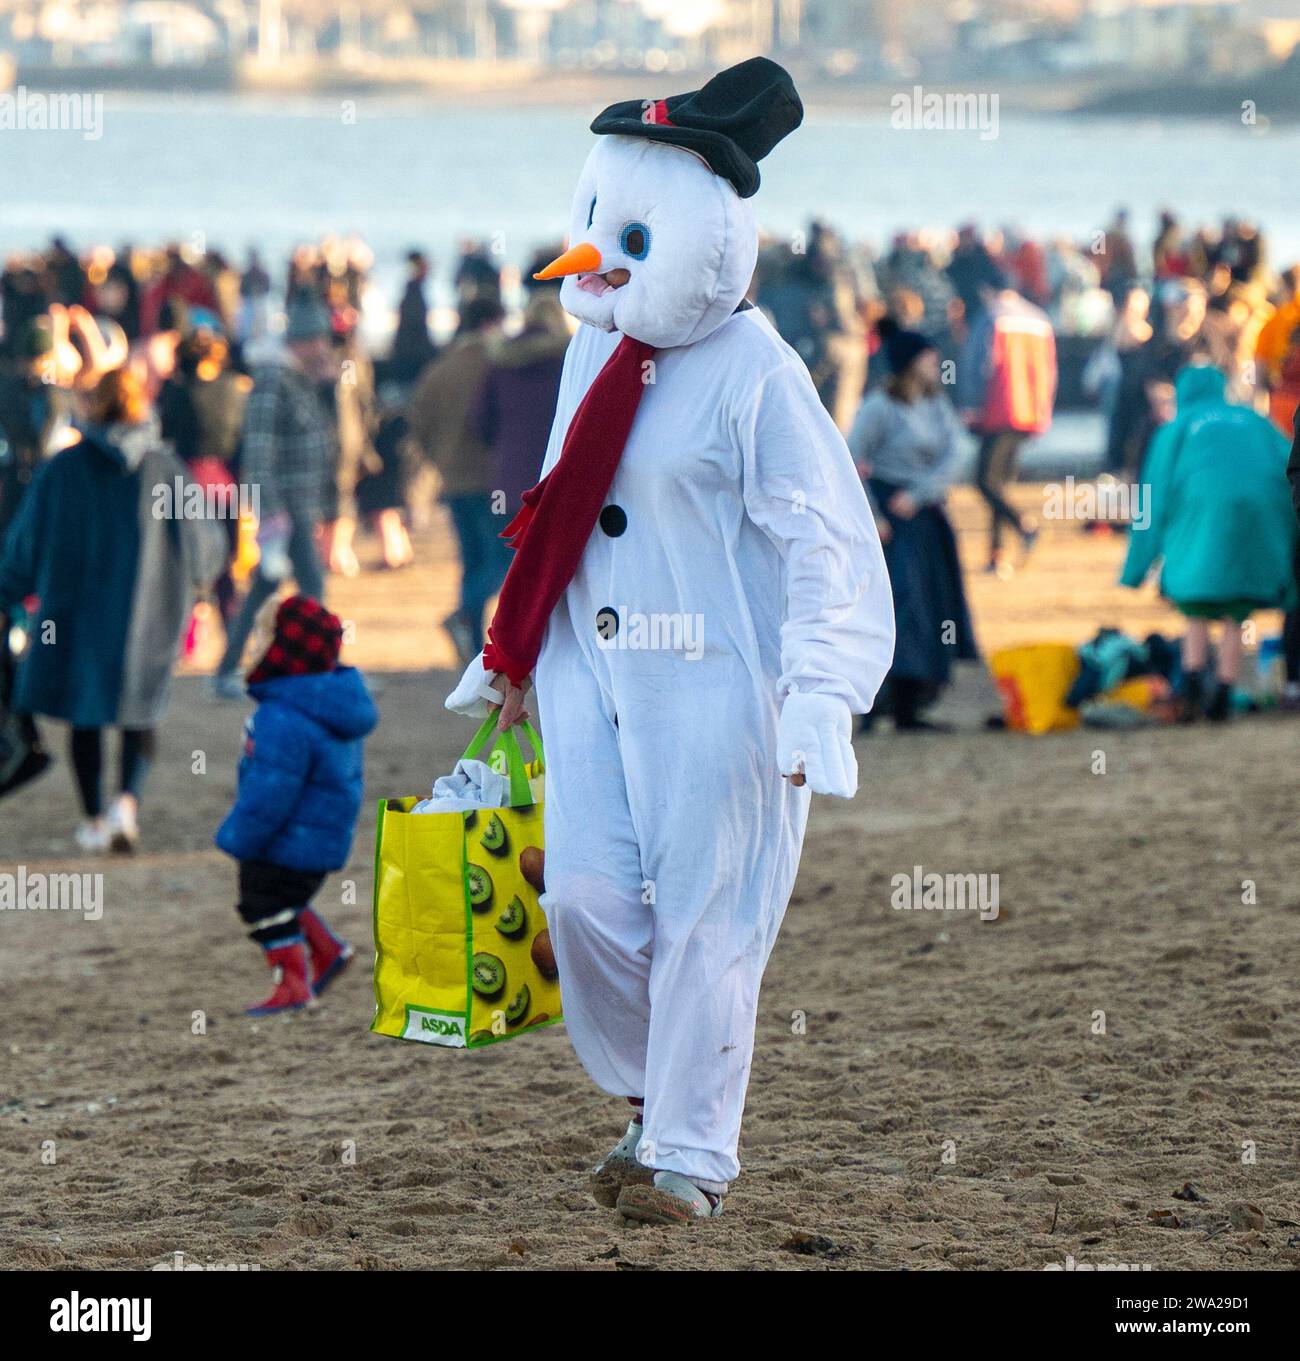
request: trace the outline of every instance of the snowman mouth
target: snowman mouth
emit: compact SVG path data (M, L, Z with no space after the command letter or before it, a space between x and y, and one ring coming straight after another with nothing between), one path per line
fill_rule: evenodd
M584 273L577 276L576 282L579 289L600 297L626 284L630 275L626 269L616 269L603 273Z

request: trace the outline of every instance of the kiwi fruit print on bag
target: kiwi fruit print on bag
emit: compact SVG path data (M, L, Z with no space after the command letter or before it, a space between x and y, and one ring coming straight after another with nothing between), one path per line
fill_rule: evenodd
M471 911L469 1048L481 1046L561 1018L560 987L546 919L537 897L544 888L544 863L541 804L481 812L465 820L466 893Z

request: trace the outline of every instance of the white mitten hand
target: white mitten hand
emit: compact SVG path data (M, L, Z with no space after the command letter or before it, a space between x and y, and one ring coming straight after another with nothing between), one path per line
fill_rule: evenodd
M808 786L816 793L852 798L856 791L858 774L856 758L851 744L852 716L848 706L840 699L831 695L791 692L783 702L777 728L777 757L781 775L804 774Z
M481 652L467 667L459 683L445 701L445 708L452 712L480 720L488 716L491 705L500 705L503 696L490 685L496 673L486 671L483 662L483 656Z

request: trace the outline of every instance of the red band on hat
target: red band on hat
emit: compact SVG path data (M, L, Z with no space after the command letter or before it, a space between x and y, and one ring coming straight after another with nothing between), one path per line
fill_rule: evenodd
M669 116L665 100L644 101L642 119L643 123L670 127L675 126Z

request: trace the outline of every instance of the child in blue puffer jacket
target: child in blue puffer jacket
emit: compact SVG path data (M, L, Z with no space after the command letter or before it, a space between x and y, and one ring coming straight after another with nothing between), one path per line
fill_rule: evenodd
M277 611L274 641L247 679L250 694L260 705L246 724L236 802L216 834L216 844L239 862L239 913L273 969L275 987L269 998L246 1013L255 1016L308 1005L346 967L354 950L334 934L309 902L329 872L341 868L347 861L363 793L363 738L377 725L377 712L359 670L337 666L342 639L341 621L316 601L300 595L285 599Z

